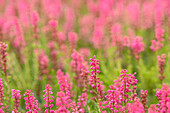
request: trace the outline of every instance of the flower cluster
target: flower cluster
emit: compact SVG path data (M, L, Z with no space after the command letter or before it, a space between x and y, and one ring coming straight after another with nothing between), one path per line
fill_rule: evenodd
M157 57L158 62L159 70L160 75L158 77L161 81L162 82L165 77L163 74L164 72L164 68L166 55L165 54L161 54L163 55Z
M147 104L146 106L148 100L147 97L148 93L146 89L145 91L141 90L141 94L140 98L141 96L141 101L143 106L146 112L147 108Z
M34 113L32 112L37 113L38 113L39 110L40 112L40 108L38 106L38 100L35 100L35 96L34 98L33 93L31 93L31 90L27 90L24 95L25 97L24 98L25 100L26 110L28 110L27 113Z
M57 55L58 55L56 50L55 49L55 43L54 42L50 42L48 43L48 47L50 50L50 57L52 62L51 62L54 70L57 70L58 68L58 64L57 60L58 62Z
M170 87L168 85L162 84L162 89L157 90L156 95L158 99L159 103L157 104L152 104L149 109L149 111L148 109L149 113L169 113L170 111Z
M110 86L110 90L107 91L107 93L106 97L108 101L108 105L105 106L110 109L113 112L125 112L127 108L129 103L128 103L129 101L134 102L138 98L136 92L135 93L136 89L136 88L135 84L136 85L138 81L139 80L135 79L135 74L125 74L127 73L127 69L126 71L125 69L120 72L122 73L118 79L114 81L115 84ZM131 94L131 95L128 94L132 93Z
M123 42L124 44L123 39L122 32L122 28L120 24L114 24L112 27L111 32L112 36L111 34L112 41L112 45L117 47L120 51L123 49Z
M43 75L47 75L48 77L49 72L49 68L48 70L49 64L48 66L49 61L48 57L45 53L44 51L41 51L40 55L38 57L39 64L40 74L40 78L39 79L41 80Z
M73 101L72 103L72 107L71 110L72 108L72 113L78 113L76 112L81 113L85 113L85 109L82 107L85 107L87 102L87 93L83 93L82 96L79 96L77 104L77 107L76 105Z
M145 113L144 107L143 106L140 102L139 99L137 99L133 102L135 103L130 104L128 107L128 112L131 113Z
M52 39L50 40L55 40L53 41L58 42L59 41L57 37L57 33L58 21L52 20L51 20L48 22L50 30L52 33Z
M155 35L156 39L151 41L152 44L150 48L151 48L152 51L156 51L162 48L163 47L163 43L162 43L164 40L164 34L165 30L164 30L162 22L163 18L163 9L161 4L160 6L160 1L158 0L156 0L155 5L156 6L155 11L155 32L156 34Z
M158 109L159 107L159 112L163 113L167 113L165 112L169 113L170 111L170 90L169 86L168 86L164 84L162 85L162 89L157 91L156 94L157 97L159 101L159 104L157 104Z
M71 94L70 89L71 91L71 86L68 74L63 75L65 74L60 70L58 70L57 74L58 84L60 84L60 92L57 93L57 97L58 96L56 100L56 106L59 106L57 107L58 111L59 112L64 111L68 111L68 108L70 108L71 98Z
M6 77L7 75L7 68L8 70L7 65L7 58L6 60L7 53L7 49L8 45L2 42L0 42L0 55L1 59L0 64L0 68L4 73Z
M18 109L20 105L20 101L21 97L20 92L19 90L12 89L12 97L14 100L14 106L15 108L13 110L14 113L19 113L18 110Z
M50 95L54 93L51 91L51 86L48 84L47 84L44 91L42 92L45 92L44 96L45 98L44 99L46 103L45 105L44 103L44 107L48 109L45 110L45 113L51 113L55 111L51 110L51 108L55 105L51 104L53 101L53 99L54 97Z
M136 59L139 60L140 58L139 54L143 51L144 51L144 47L143 38L141 37L136 37L132 42L131 48L132 48L134 54Z
M71 47L71 51L76 48L76 44L78 40L78 37L76 33L74 32L69 32L68 35L69 42Z
M3 108L4 110L3 104L4 92L3 83L1 79L0 80L0 112L4 113L3 112Z
M75 77L74 77L78 87L83 88L84 86L83 87L84 83L83 85L83 79L82 72L83 70L87 70L88 68L88 66L86 65L88 65L86 61L84 61L84 59L82 55L80 54L75 50L73 50L73 52L71 56L72 57L71 66L72 71L75 72Z
M97 76L98 73L100 73L99 68L100 70L99 65L99 60L96 59L94 55L93 58L90 58L91 62L90 63L91 68L90 66L91 72L89 78L89 85L91 86L92 90L90 90L90 94L91 93L94 95L92 99L96 101L97 101L98 106L99 108L99 112L101 112L101 107L102 109L103 104L102 100L104 99L104 92L105 94L104 88L103 81L100 81L100 78L98 77Z
M39 34L38 23L40 21L38 13L35 11L31 13L31 19L33 28L34 36L33 37L37 40L39 37L38 32Z

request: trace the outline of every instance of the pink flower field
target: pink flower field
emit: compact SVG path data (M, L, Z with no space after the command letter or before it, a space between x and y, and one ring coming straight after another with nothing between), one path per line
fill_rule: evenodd
M0 0L0 113L170 113L170 0Z

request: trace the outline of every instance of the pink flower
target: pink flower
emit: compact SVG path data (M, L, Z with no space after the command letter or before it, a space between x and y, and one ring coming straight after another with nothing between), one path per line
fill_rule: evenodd
M110 109L112 111L117 113L120 112L125 112L128 107L128 101L134 102L136 99L137 97L138 99L136 92L136 85L138 81L139 80L135 79L135 73L133 74L127 74L127 70L125 69L124 69L120 72L122 73L119 78L118 77L115 81L114 79L114 85L109 86L110 89L107 92L106 99L107 97L108 105L105 106ZM130 93L131 91L131 95L129 95ZM135 107L134 109L136 109Z
M132 42L132 43L131 47L134 53L136 59L139 59L140 58L139 54L143 51L144 51L144 45L142 37L138 37L138 35Z
M45 53L44 51L41 51L40 55L38 56L39 66L40 70L40 74L41 76L44 75L48 75L49 73L48 65L49 61L48 57Z
M7 49L8 45L2 42L0 42L0 55L1 59L0 60L1 60L0 65L0 70L1 68L4 73L6 77L7 75L7 68L8 70L7 63L7 57L6 59L7 55Z
M97 101L98 103L99 101L100 107L102 106L102 102L104 98L104 92L105 94L104 89L104 85L101 84L103 84L102 80L101 82L99 77L97 77L98 72L99 73L100 73L99 68L100 70L99 65L99 60L96 59L94 55L93 58L90 58L91 62L90 63L91 68L90 66L91 72L89 78L89 85L91 86L92 90L90 90L90 94L91 93L94 95L92 99Z
M48 84L47 84L44 91L42 92L45 92L44 96L43 96L46 103L45 105L44 103L44 107L49 109L44 110L49 112L46 112L49 113L50 112L51 113L53 110L50 109L55 105L52 104L53 100L54 97L50 95L54 93L51 91L51 86Z
M14 100L14 107L16 107L12 110L15 111L17 113L18 111L19 106L21 97L20 92L19 90L12 89L12 97Z
M139 99L136 99L135 102L129 105L128 110L130 113L145 113L144 107L143 106L139 101Z
M99 49L100 48L103 46L103 39L104 41L103 36L103 31L101 27L95 26L93 34L92 42L93 40L94 47Z
M40 21L38 13L35 11L31 13L31 20L33 28L34 36L35 39L37 40L39 37L39 33L38 35L39 31L38 26L38 22Z
M68 112L68 110L66 109L70 108L70 104L72 100L71 99L71 92L70 94L71 88L70 79L68 75L68 74L63 75L65 74L60 70L58 70L57 74L58 84L60 84L60 92L57 93L57 97L58 96L56 100L56 106L59 106L57 107L59 112L63 111Z
M25 113L30 113L35 112L33 113L38 113L39 110L40 112L40 108L38 106L38 100L35 100L35 96L34 98L33 93L31 93L31 90L26 90L25 94L24 95L25 97L24 98L25 100L26 110L30 110Z
M160 75L158 77L161 81L162 82L165 77L163 74L164 72L164 68L166 56L167 55L163 54L162 55L157 57L159 70Z
M170 110L170 105L169 107L170 103L170 90L169 86L168 86L164 84L162 84L162 89L158 90L157 89L156 95L159 101L158 107L161 109L159 109L160 113L166 113L167 112L168 113Z
M76 33L74 32L69 32L68 34L68 38L71 46L72 48L76 48L77 40L78 42L78 37Z
M0 111L2 111L2 113L4 113L3 110L4 109L3 104L4 92L3 83L1 79L0 80Z
M31 13L31 16L32 24L35 28L36 27L39 21L40 21L38 13L35 11Z

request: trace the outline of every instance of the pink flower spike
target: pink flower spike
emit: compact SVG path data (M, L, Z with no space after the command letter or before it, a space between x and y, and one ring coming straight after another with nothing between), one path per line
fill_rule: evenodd
M44 96L43 96L46 103L45 105L44 103L44 107L47 108L49 108L44 111L48 110L46 111L48 111L48 113L50 112L51 113L51 108L55 105L51 104L53 101L53 99L54 97L50 95L54 93L51 91L51 86L48 84L47 84L44 91L42 92L45 92Z

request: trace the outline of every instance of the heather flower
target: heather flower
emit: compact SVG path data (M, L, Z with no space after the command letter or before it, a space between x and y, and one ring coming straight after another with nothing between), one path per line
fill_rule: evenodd
M127 11L128 15L130 24L134 26L132 27L138 28L140 23L139 24L140 14L140 7L139 2L135 1L130 3L129 3L127 7L127 9L128 13Z
M39 37L38 32L39 34L38 23L40 21L38 13L35 11L31 13L31 18L33 29L34 34L34 38L37 40Z
M90 54L90 50L87 48L82 48L78 51L80 51L80 55L81 53L82 55L86 60L88 58Z
M103 47L103 31L101 27L95 26L93 34L93 39L92 40L95 48L99 49L99 48Z
M74 23L75 19L75 16L73 8L70 7L66 9L65 12L65 19L66 19L64 24L64 28L66 32L73 30L74 25L75 21Z
M83 93L81 96L80 95L78 99L77 106L73 101L72 105L71 110L72 108L72 113L78 113L76 112L80 113L84 113L85 111L86 110L82 107L85 107L87 102L87 93Z
M68 109L69 107L70 109L70 105L71 101L69 97L70 96L68 96L63 92L61 91L57 93L56 105L57 107L57 113L59 112L63 112L70 113Z
M6 60L7 53L7 49L8 45L2 42L0 42L0 54L1 58L0 65L0 70L1 68L4 73L6 77L7 75L7 68L8 70L7 63L7 58Z
M161 84L164 79L166 77L163 75L164 71L165 60L166 56L167 55L163 54L162 55L157 57L158 62L159 70L160 75L157 77L161 80Z
M53 40L58 43L59 43L58 36L57 38L57 33L58 21L52 20L51 19L48 23L52 34L52 39L50 40ZM60 43L59 46L60 48Z
M132 42L131 48L132 48L134 54L136 59L139 60L140 56L139 55L143 50L144 52L144 45L142 37L136 37Z
M155 53L155 51L160 49L164 46L163 45L160 41L154 40L152 40L151 43L151 47L150 47L152 51L154 51Z
M94 24L87 24L90 22L94 23L92 22L94 22L94 18L92 14L86 14L86 15L79 19L80 31L80 35L82 35L86 37L89 37L92 31L93 25Z
M31 4L30 3L28 3L28 1L19 1L17 2L17 6L15 6L14 12L16 12L15 10L16 9L19 15L16 14L17 16L20 16L18 17L22 25L24 28L29 29L30 25L31 22L30 22L30 14L31 12L30 12ZM14 5L16 5L15 3L16 3L16 1L15 2L14 1L11 1L11 2L14 2Z
M40 74L40 78L39 79L41 80L43 75L47 75L48 77L49 72L49 68L48 70L49 64L48 66L49 61L48 57L45 53L44 51L41 51L40 55L38 57L39 64Z
M87 69L88 68L87 63L86 61L85 63L83 56L80 54L75 50L73 50L73 52L71 56L72 57L71 66L72 71L75 72L76 76L75 74L75 78L74 76L76 83L77 81L77 86L83 88L84 87L83 84L83 79L81 75L83 69Z
M4 36L3 38L3 29L4 23L4 19L0 18L0 40L3 40Z
M89 70L85 68L83 68L82 71L81 75L80 73L82 80L82 84L84 88L83 92L87 92L88 88L88 78Z
M152 44L150 48L155 52L157 50L161 49L163 47L163 43L161 43L165 40L163 39L164 33L164 31L162 23L163 17L163 9L161 4L160 6L160 2L161 1L157 0L155 2L155 11L154 9L155 13L155 31L156 35L155 33L156 40L152 40Z
M159 112L162 113L168 113L170 110L170 105L169 107L170 99L170 90L169 86L168 86L164 84L162 84L162 89L158 90L157 89L156 95L159 101L159 105L158 103L157 105L159 109Z
M33 93L31 93L31 90L26 90L25 94L23 95L25 96L24 99L25 100L26 110L29 110L25 113L30 113L35 112L33 113L38 113L39 110L40 112L40 108L38 106L38 100L35 100L35 96L34 98Z
M56 49L55 51L55 46L54 42L50 42L48 43L48 47L50 50L50 57L52 62L51 62L54 70L57 70L58 68L58 61L57 63L58 59L57 57L58 55Z
M110 109L113 112L125 112L127 107L128 107L128 103L129 101L134 102L136 101L137 95L135 91L136 91L136 86L135 86L137 83L138 82L134 75L136 74L127 74L127 70L124 69L123 71L122 69L121 73L122 73L118 79L113 82L116 84L109 86L110 90L107 91L107 95L106 96L108 103L109 104L105 106ZM132 95L129 95L130 94Z
M4 96L4 92L3 83L1 79L0 80L0 111L2 111L2 113L3 113L3 108L4 110L3 103L4 98L3 100Z
M14 47L15 47L20 50L20 49L26 45L25 38L24 40L23 32L19 23L16 17L15 19L14 17L13 22L13 23L15 27L15 34L16 38L15 38L13 43Z
M152 27L153 25L153 4L151 2L145 1L143 4L142 8L142 12L141 13L142 17L140 21L140 23L143 29L147 29Z
M148 108L148 113L159 113L158 110L160 109L158 109L156 104L151 104L149 110Z
M89 59L91 60L90 64L91 68L90 66L91 72L89 78L89 85L91 86L92 90L90 90L90 94L91 92L94 96L92 99L96 101L97 101L97 103L99 107L99 112L101 111L102 103L103 98L104 100L104 92L105 94L104 90L104 86L103 85L102 86L103 82L99 80L101 79L97 77L97 74L100 73L99 68L100 70L99 65L99 60L95 59L95 56L92 56L94 57Z
M60 31L61 32L57 32L57 34L58 40L60 45L62 45L66 39L66 37L64 33Z
M75 48L76 48L77 43L78 39L78 37L76 33L74 32L69 32L68 35L69 42L71 47L71 50Z
M18 113L18 109L20 105L19 106L21 97L20 92L19 90L18 90L12 89L12 97L14 100L14 107L13 111L16 113Z
M112 46L116 46L119 51L122 51L124 43L123 37L122 34L122 26L119 24L114 24L111 29L111 34L112 42Z
M60 17L61 15L62 5L60 0L56 0L52 1L48 0L45 0L41 3L43 3L43 6L44 10L42 10L46 12L44 13L50 18L56 18L56 19Z
M44 103L44 107L48 109L45 110L45 113L51 113L55 111L51 110L51 108L55 105L52 104L53 100L54 97L50 95L54 93L51 91L51 86L48 84L47 84L44 91L42 92L45 92L44 96L43 96L46 103L45 105Z
M133 102L135 103L130 104L128 107L128 112L131 113L145 113L144 107L143 106L139 101L139 99L137 99Z
M56 100L56 104L58 111L59 112L63 111L68 112L68 108L70 108L71 98L71 91L70 93L71 89L70 79L68 75L68 74L63 75L65 74L60 70L58 70L57 75L58 76L56 76L58 80L58 84L60 85L60 92L57 93L57 97L58 96Z
M17 59L18 59L20 64L24 64L25 60L25 57L23 53L23 50L26 45L25 39L21 26L18 21L17 18L14 18L13 20L13 24L15 28L15 38L13 42L12 43L14 47L16 50L17 54L15 55L17 55Z
M143 91L142 89L141 91L141 97L140 95L141 99L141 102L143 106L143 107L145 110L146 112L147 108L147 104L146 106L148 100L147 97L148 93L147 90Z

